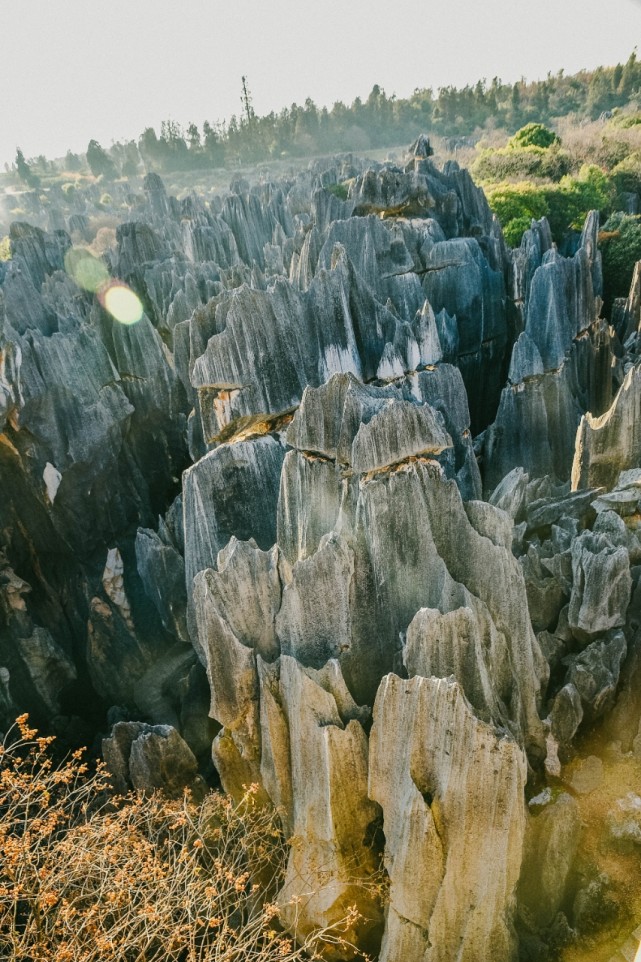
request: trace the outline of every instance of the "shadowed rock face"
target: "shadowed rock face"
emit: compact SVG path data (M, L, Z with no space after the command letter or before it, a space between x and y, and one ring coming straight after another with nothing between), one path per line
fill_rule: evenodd
M532 475L552 474L565 481L570 475L576 430L584 412L602 413L611 403L612 381L610 371L613 359L610 331L599 317L601 286L600 254L597 249L598 217L590 215L584 228L579 249L573 258L564 258L550 248L546 230L537 224L524 235L520 250L515 253L514 294L523 311L524 327L513 348L507 385L503 390L495 422L488 430L485 447L486 465L485 481L490 490L514 467L521 466Z
M200 771L236 796L253 783L261 802L278 807L291 847L281 901L284 921L302 933L340 921L354 903L362 914L346 937L389 962L515 960L519 944L553 945L559 930L580 924L569 906L586 902L574 860L580 828L575 806L565 794L525 806L526 785L563 777L581 731L609 716L623 680L626 747L637 743L640 708L628 665L638 657L641 471L634 287L621 327L629 338L627 355L600 314L601 276L597 215L589 215L576 255L560 256L545 221L534 223L517 251L508 251L482 193L455 163L436 168L427 139L418 139L404 166L325 163L279 183L236 181L224 197L170 197L158 175L147 175L135 207L116 183L114 202L130 209L103 266L138 295L145 314L132 326L121 325L64 270L69 234L18 223L11 230L12 260L0 270L0 706L4 725L24 707L63 733L117 722L104 750L121 784L178 791ZM80 208L54 219L86 237L94 198L90 189ZM391 884L388 905L376 900L382 870ZM347 201L326 189L349 179Z

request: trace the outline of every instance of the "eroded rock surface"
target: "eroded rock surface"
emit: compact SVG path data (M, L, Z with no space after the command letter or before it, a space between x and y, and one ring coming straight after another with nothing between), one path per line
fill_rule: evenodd
M277 806L290 847L285 883L278 897L286 924L302 933L341 921L354 903L362 914L346 935L361 949L391 962L513 962L521 951L550 951L580 928L586 889L573 896L579 823L574 800L550 794L574 754L577 736L611 718L625 718L622 751L638 749L641 714L637 685L641 620L641 456L637 337L638 275L611 328L602 316L598 215L589 215L575 254L562 257L545 221L534 222L517 251L509 251L482 192L454 162L438 168L428 138L421 137L402 165L323 160L278 182L235 179L225 195L172 197L157 174L147 174L133 203L124 184L114 183L114 212L128 211L96 270L136 292L143 316L132 325L121 325L78 281L72 240L90 244L97 191L89 187L71 211L59 197L48 232L24 222L10 228L12 261L0 267L0 703L3 726L25 707L60 730L121 718L103 747L119 786L179 793L200 772L238 797L252 784L261 803ZM391 889L387 906L378 900L385 872ZM525 807L534 784L546 803Z

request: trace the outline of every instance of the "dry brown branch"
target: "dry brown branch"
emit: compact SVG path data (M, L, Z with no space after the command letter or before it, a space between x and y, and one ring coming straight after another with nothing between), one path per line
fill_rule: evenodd
M239 805L220 793L211 793L197 806L188 795L176 802L157 794L114 798L108 794L108 777L102 766L91 772L79 751L57 766L52 761L52 738L41 738L23 715L0 747L0 957L8 962L278 962L293 962L318 956L326 946L344 946L347 954L355 955L342 935L354 924L351 912L341 923L306 938L300 945L279 926L280 909L274 902L284 874L288 849L276 813L258 805L256 787L249 788Z

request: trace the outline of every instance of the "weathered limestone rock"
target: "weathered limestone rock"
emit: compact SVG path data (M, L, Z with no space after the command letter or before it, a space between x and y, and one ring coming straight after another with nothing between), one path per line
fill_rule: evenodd
M428 405L421 406L401 401L388 404L366 424L361 423L353 442L350 461L354 471L363 474L404 461L409 457L424 456L436 456L452 445L452 440L445 430L442 417Z
M71 244L70 238L64 231L56 230L51 233L46 233L39 228L25 222L15 222L11 224L9 234L12 257L20 262L27 270L36 289L40 290L46 276L57 270L64 270L64 256Z
M457 363L463 376L469 399L474 434L486 427L494 418L505 376L504 368L507 343L507 326L505 310L505 294L503 276L489 265L476 240L471 238L457 238L433 246L427 255L423 283L425 293L435 312L445 309L450 316L455 316L458 330Z
M514 520L518 517L523 505L529 477L522 468L518 467L508 473L497 486L492 493L489 503L503 510Z
M241 643L257 650L265 661L273 661L280 652L278 643L275 620L281 604L281 576L279 570L279 553L276 546L269 550L261 550L253 540L244 542L232 537L226 546L219 552L216 569L207 571L204 577L210 599L219 615L227 624Z
M641 798L631 791L625 798L618 799L608 817L608 827L610 836L615 843L625 848L629 848L635 845L641 845Z
M455 484L444 480L437 466L420 461L362 484L357 507L357 536L366 547L373 578L379 632L388 638L390 649L395 638L405 633L416 612L423 607L437 609L444 614L469 604L467 591L485 605L497 630L509 647L512 678L509 716L516 729L523 733L533 749L542 739L536 704L542 680L547 674L547 669L530 626L521 571L509 548L493 543L470 524ZM480 636L496 658L497 695L501 699L501 654L503 643L485 627L479 626Z
M461 962L483 959L508 960L514 958L515 940L513 928L514 895L519 876L526 820L523 793L526 772L524 756L513 741L498 738L493 729L477 720L458 685L445 679L415 677L408 681L389 674L381 683L374 710L374 724L370 740L370 796L383 807L386 866L392 884L380 960L417 959L433 962L451 960L454 948Z
M512 256L482 193L454 162L436 169L427 138L418 138L403 166L324 161L277 183L235 177L227 196L171 198L156 174L145 178L143 198L115 183L113 211L130 210L102 262L141 297L146 314L135 326L119 326L63 268L70 237L18 224L11 233L13 260L0 268L0 560L0 642L0 721L25 705L44 717L67 712L104 714L110 703L155 724L125 723L105 743L121 785L178 792L212 756L224 788L236 796L255 783L260 801L277 807L292 845L281 901L285 923L303 934L341 919L354 903L364 916L346 936L378 957L383 920L372 889L384 840L392 892L381 956L390 962L507 962L516 956L515 915L527 941L563 922L576 836L576 805L562 797L528 819L524 804L526 765L560 778L579 725L600 718L613 703L628 645L640 622L641 541L635 527L641 480L620 470L640 471L634 367L604 423L594 426L635 356L635 337L623 349L599 316L601 283L597 216L589 217L576 256L560 257L546 222L534 223ZM72 204L52 193L49 221L87 233L101 193L97 185ZM584 414L579 491L566 485L577 426ZM638 710L621 741L625 749L637 744ZM346 202L327 190L340 183L350 191ZM479 464L492 500L483 502Z
M173 634L181 641L189 644L189 635L186 622L187 595L185 585L185 567L183 557L172 544L165 543L157 533L151 529L141 528L137 532L135 544L137 567L147 595L152 599L159 614L165 629Z
M560 745L569 745L577 731L583 719L584 713L580 694L574 684L570 682L562 687L556 695L550 713L551 733Z
M254 539L263 550L271 547L276 540L276 508L281 469L284 457L284 448L270 435L251 441L222 445L208 454L186 472L183 479L186 580L189 588L196 573L214 565L218 553L234 534L240 540Z
M350 598L354 573L354 552L340 535L325 535L321 540L318 550L308 558L296 562L284 587L281 607L276 619L276 630L283 653L294 657L300 664L320 669L331 659L338 658L351 647L351 611Z
M521 875L518 888L518 910L521 923L534 932L545 930L551 926L563 904L580 839L581 827L578 803L570 794L562 793L555 800L543 805L538 811L533 800L530 804L531 814L527 821Z
M613 631L602 641L594 641L580 654L569 659L569 667L566 679L578 692L585 712L592 719L603 716L613 706L622 664L627 652L627 643L622 631Z
M2 641L4 708L8 714L1 716L11 723L11 711L16 717L16 708L27 694L35 695L39 702L38 707L52 714L59 713L61 706L61 697L77 677L77 670L70 652L56 642L48 630L34 623L28 609L27 599L31 591L30 585L18 576L0 551L0 637Z
M110 737L103 740L103 753L106 765L111 773L115 790L123 793L131 787L138 790L151 792L156 789L161 789L170 796L180 796L185 788L190 786L197 774L198 768L196 759L188 746L175 729L166 725L151 726L140 722L118 722L114 727Z
M446 430L452 438L454 450L454 466L456 480L464 500L480 498L482 489L480 473L474 451L470 426L471 422L466 390L460 371L451 364L440 363L419 372L410 374L401 382L404 395L416 398L430 405L443 415Z
M467 605L442 614L435 609L420 609L409 626L403 660L409 676L455 677L478 715L486 720L508 718L504 702L508 700L513 684L508 646L505 638L496 628L485 606L468 593Z
M520 334L513 348L507 386L503 389L495 422L488 430L485 447L487 468L486 485L490 490L514 467L521 466L532 476L551 474L564 480L570 475L572 439L582 415L588 410L599 413L607 409L611 400L612 349L609 328L598 319L602 283L600 255L597 248L598 215L592 213L586 221L579 248L574 257L566 258L550 247L548 231L538 224L524 236L522 249L512 264L516 306L523 311L525 329Z
M353 717L341 717L336 696L329 686L325 687L317 674L303 670L295 659L284 655L280 661L280 695L283 717L289 733L289 765L293 806L292 832L293 841L284 884L279 894L284 920L291 923L298 917L298 929L304 933L316 926L332 924L345 916L349 906L356 903L363 917L347 935L366 947L380 924L380 911L374 898L359 885L376 871L376 854L367 841L379 816L378 808L367 796L368 750L367 738L360 722ZM305 896L303 912L293 900ZM270 741L272 732L269 728L263 733Z
M214 411L212 417L205 414L205 427L218 423L218 431L235 418L250 414L283 412L297 405L307 384L319 385L336 371L351 371L360 375L361 367L340 271L320 274L306 293L300 295L285 281L278 281L268 293L243 287L231 293L223 328L210 339L205 352L195 363L191 382L199 391L201 408L205 410L210 397L214 399L224 391L229 395L228 411ZM310 351L310 343L318 346Z
M621 471L638 467L641 460L641 419L639 415L641 400L641 369L637 366L630 368L610 408L601 417L594 417L588 413L582 419L577 431L572 476L573 490L600 485L610 488L614 486Z
M240 642L225 619L219 614L212 596L217 588L215 572L207 570L198 574L194 581L194 601L198 631L198 648L207 670L211 694L210 716L224 726L214 742L213 755L225 790L234 794L242 794L243 787L259 782L260 756L260 742L258 708L258 680L255 649Z
M568 615L569 625L592 636L623 625L630 600L632 586L628 553L624 547L613 547L607 536L587 531L574 540L572 547L573 586Z
M624 345L630 336L638 333L641 323L641 261L637 261L634 267L628 298L620 303L616 303L620 300L616 298L613 313L613 323L621 341Z
M340 469L334 461L298 451L289 451L284 459L280 482L280 491L278 501L277 528L278 543L284 556L291 565L308 557L317 550L323 536L334 529L338 521L345 485L340 475Z
M527 522L530 529L540 529L554 524L558 524L561 519L574 518L581 521L585 521L589 515L591 505L595 495L599 495L599 489L592 489L588 491L573 492L556 497L550 497L538 498L528 504L526 511Z

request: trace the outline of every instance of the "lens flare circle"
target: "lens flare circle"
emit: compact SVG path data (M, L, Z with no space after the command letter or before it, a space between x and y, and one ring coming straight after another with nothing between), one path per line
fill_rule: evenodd
M104 263L95 257L87 250L83 248L71 247L65 255L64 261L66 271L81 288L90 292L96 292L109 281L109 274Z
M121 282L116 282L108 287L104 292L101 299L106 310L120 323L127 325L135 324L141 320L144 312L141 300L129 287Z

